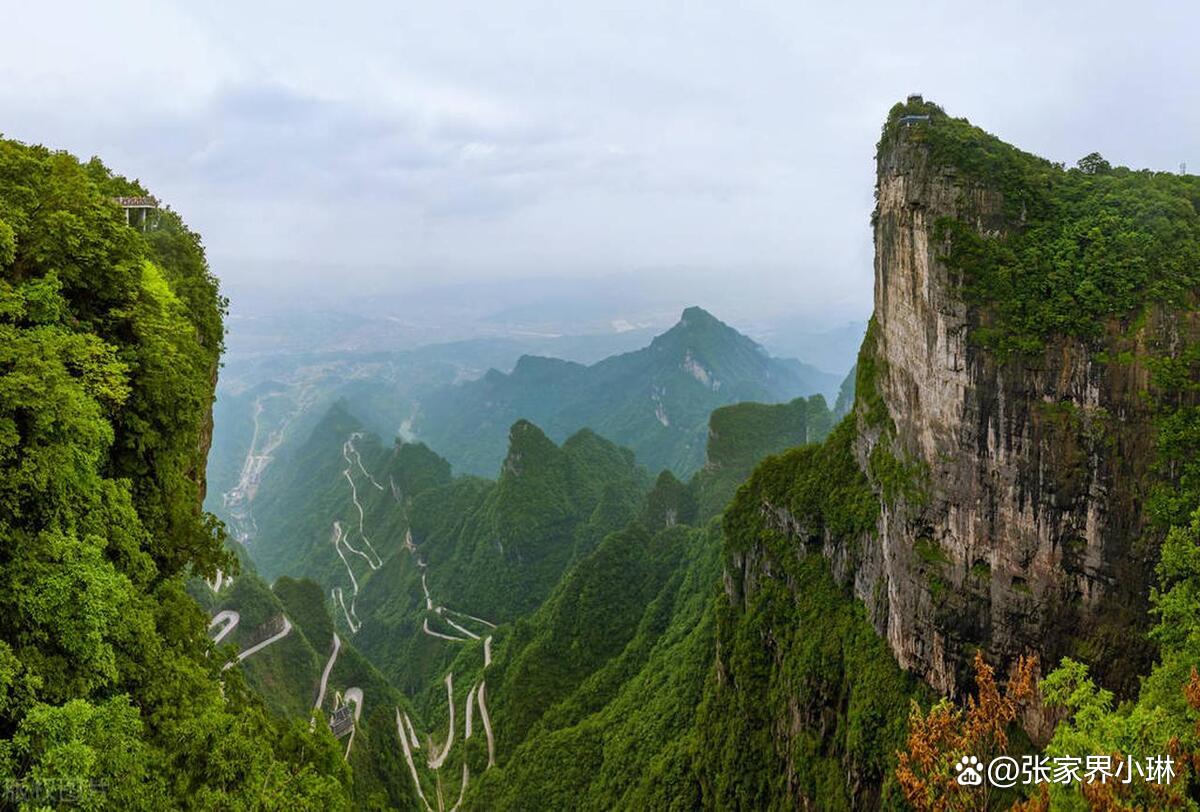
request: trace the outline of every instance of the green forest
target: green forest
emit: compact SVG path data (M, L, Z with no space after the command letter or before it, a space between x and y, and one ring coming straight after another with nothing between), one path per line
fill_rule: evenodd
M0 140L0 499L2 638L0 642L0 777L37 807L63 796L82 808L344 808L350 776L329 736L271 712L235 671L223 673L205 634L208 619L185 589L187 580L232 564L219 527L201 508L212 395L223 343L223 302L197 236L169 209L152 232L130 229L114 196L146 194L139 185L114 174L96 159L83 164L68 154Z

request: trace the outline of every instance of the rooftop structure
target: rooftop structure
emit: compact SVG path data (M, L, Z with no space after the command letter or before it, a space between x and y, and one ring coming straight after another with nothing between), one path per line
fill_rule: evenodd
M331 731L336 738L340 738L350 733L354 728L353 710L349 704L345 704L335 709L329 719L329 724Z

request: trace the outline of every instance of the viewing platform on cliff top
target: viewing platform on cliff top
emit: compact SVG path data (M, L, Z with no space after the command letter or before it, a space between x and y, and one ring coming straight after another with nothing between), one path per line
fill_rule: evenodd
M144 230L148 225L152 226L157 224L157 213L160 205L157 199L151 196L119 196L112 199L116 204L125 210L126 224Z

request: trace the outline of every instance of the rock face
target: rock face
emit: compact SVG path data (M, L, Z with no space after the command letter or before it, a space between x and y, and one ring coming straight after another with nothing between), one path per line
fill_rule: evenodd
M758 806L830 807L879 808L900 802L891 756L904 745L903 707L927 694L914 677L958 699L974 689L972 661L978 652L1004 677L1020 655L1037 654L1045 672L1067 655L1086 663L1097 682L1128 697L1150 664L1148 596L1157 548L1168 526L1185 523L1200 497L1200 264L1200 180L1129 170L1067 170L1017 149L915 97L892 109L877 151L874 315L858 359L853 412L821 444L793 448L760 462L723 513L724 586L728 605L718 603L715 676L710 693L714 718L729 719L727 742L750 741L755 726L772 731L742 773L787 777L756 800ZM1035 706L1021 720L1034 741L1045 741L1056 718Z
M962 280L942 261L947 246L935 236L940 219L952 218L992 236L1021 225L1005 212L1003 194L964 179L954 167L937 165L916 127L902 128L879 153L875 222L875 320L862 352L874 362L874 385L888 418L873 421L860 399L855 455L865 472L879 443L919 479L916 491L884 499L875 539L864 540L855 554L827 541L824 549L841 577L850 582L902 666L917 673L939 691L954 694L971 687L969 661L976 645L1004 667L1022 653L1037 652L1049 664L1068 654L1092 661L1103 682L1128 689L1148 654L1132 642L1123 649L1125 632L1145 622L1150 562L1137 543L1147 533L1141 503L1153 455L1154 433L1145 397L1150 375L1135 356L1141 344L1171 342L1176 325L1166 314L1152 313L1137 332L1108 330L1108 339L1088 344L1072 338L1051 339L1040 357L999 360L968 339L987 316L966 302ZM1135 360L1126 366L1098 363L1100 350L1133 352ZM1123 656L1104 661L1103 653L1115 650Z

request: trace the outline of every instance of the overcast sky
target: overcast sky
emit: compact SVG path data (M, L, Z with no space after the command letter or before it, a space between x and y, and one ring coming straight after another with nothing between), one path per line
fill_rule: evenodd
M315 285L396 289L448 279L600 274L642 268L673 268L684 286L690 268L727 273L731 290L760 292L765 306L795 306L798 312L863 315L870 311L873 148L890 104L914 90L1025 148L1068 163L1095 149L1115 163L1174 170L1185 160L1200 170L1200 5L1192 2L868 3L538 2L175 2L131 0L39 3L0 1L0 134L98 156L119 172L139 178L203 234L213 266L233 290L264 283L306 290Z

